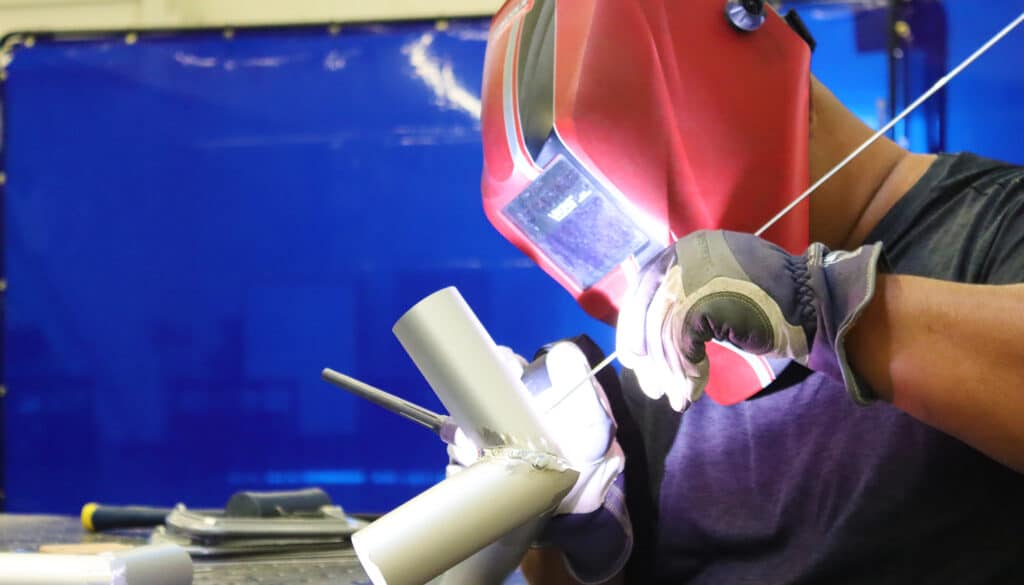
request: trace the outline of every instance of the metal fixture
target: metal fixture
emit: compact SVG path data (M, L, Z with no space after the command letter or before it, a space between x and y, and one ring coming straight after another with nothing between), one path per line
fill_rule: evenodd
M764 0L727 0L725 8L725 14L731 24L739 30L746 32L752 32L760 28L766 20Z

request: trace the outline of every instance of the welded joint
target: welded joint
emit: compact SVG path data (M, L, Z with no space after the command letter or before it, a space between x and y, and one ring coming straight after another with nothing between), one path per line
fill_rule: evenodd
M573 469L565 459L551 453L521 448L521 447L500 446L500 447L487 448L482 450L482 459L503 460L526 463L537 470L563 472Z

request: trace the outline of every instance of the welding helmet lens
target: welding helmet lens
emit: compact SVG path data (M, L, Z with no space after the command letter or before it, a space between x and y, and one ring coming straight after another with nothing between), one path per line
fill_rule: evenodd
M629 203L605 187L564 149L553 135L544 149L548 161L542 173L525 189L502 209L502 213L556 266L582 290L590 288L627 260L633 259L642 266L661 250L661 246L654 242L626 212Z

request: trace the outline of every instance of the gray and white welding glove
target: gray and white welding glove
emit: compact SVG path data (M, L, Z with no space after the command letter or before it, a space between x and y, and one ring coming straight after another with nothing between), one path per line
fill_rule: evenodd
M599 382L589 376L590 366L582 352L572 342L554 343L531 365L507 348L500 347L505 365L524 381L543 424L570 466L579 472L579 477L571 490L556 507L537 538L538 546L551 545L563 551L568 569L583 583L598 582L615 575L625 564L632 546L632 531L625 505L621 476L625 462L624 453L615 437L616 427L607 398ZM449 461L448 476L475 462L481 454L468 438L457 433L455 444L448 447ZM508 535L514 541L519 535Z
M751 234L723 231L699 231L685 236L655 259L642 271L620 307L616 343L621 363L635 371L642 390L653 400L667 395L670 405L679 412L702 395L710 371L704 344L711 341L727 342L746 352L771 358L790 358L814 370L826 373L845 385L851 397L860 405L873 401L873 393L859 381L850 368L844 346L845 337L874 295L878 266L882 253L881 244L863 246L851 252L832 252L820 243L812 244L800 257Z

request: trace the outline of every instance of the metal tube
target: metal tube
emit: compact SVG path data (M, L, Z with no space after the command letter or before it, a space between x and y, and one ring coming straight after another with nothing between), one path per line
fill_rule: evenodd
M531 396L515 372L503 362L497 346L456 289L448 287L420 301L397 322L393 331L449 412L455 423L486 453L479 461L435 486L352 535L353 547L374 585L421 585L506 535L552 511L573 486L579 473L567 466L530 402ZM478 563L472 561L465 569L473 569ZM513 562L503 553L502 562ZM512 543L518 551L522 543Z
M175 545L150 545L122 552L85 555L22 553L0 553L0 585L191 585L193 574L192 561L184 549Z
M450 286L432 294L415 305L395 324L393 331L456 423L480 448L514 446L530 450L561 455L531 405L528 391L518 377L502 360L495 343L457 290Z
M352 543L361 563L374 585L423 585L506 534L552 510L572 487L579 473L566 467L539 467L526 460L484 456L480 461L429 489L353 535Z
M546 515L529 521L445 572L440 581L440 585L499 585L505 582L508 577L518 566L526 553L540 535L547 519Z

